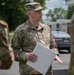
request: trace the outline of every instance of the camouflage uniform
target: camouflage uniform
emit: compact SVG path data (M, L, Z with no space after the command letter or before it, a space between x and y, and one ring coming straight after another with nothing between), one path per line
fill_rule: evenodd
M17 28L14 33L13 39L12 42L12 48L14 49L15 53L15 60L18 61L19 61L20 70L18 71L20 71L20 75L27 75L32 74L32 75L36 74L40 75L40 73L36 71L32 68L27 65L26 64L27 59L26 61L25 57L25 54L28 52L32 52L37 42L39 42L48 47L52 49L56 52L58 53L56 44L52 36L50 28L46 25L41 23L39 24L38 28L34 27L29 21L28 19L28 21L24 23L18 27ZM52 75L49 73L51 73L49 69L48 72L46 75Z
M14 56L12 48L10 46L8 38L8 31L7 33L8 29L8 24L5 22L4 21L0 20L0 59L2 63L2 66L1 64L0 69L9 69L10 68L13 61L12 61L14 58Z

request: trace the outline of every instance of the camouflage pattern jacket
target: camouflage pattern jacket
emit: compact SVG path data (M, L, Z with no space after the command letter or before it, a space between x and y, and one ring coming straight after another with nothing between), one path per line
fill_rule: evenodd
M0 66L0 69L9 69L11 67L13 61L12 61L12 58L14 59L13 49L10 47L10 44L9 44L9 39L8 39L8 27L7 24L4 21L0 20L0 59L2 63L2 65ZM13 56L13 57L12 57Z
M15 60L20 62L19 66L20 64L20 71L21 75L24 75L24 73L28 73L33 70L32 68L26 65L26 61L25 56L26 52L32 52L37 42L39 42L48 47L52 49L56 52L58 53L57 47L55 42L52 36L50 28L46 25L41 23L39 24L38 28L35 27L28 21L24 23L18 27L17 28L14 33L14 35L12 41L12 48L14 49L15 59Z

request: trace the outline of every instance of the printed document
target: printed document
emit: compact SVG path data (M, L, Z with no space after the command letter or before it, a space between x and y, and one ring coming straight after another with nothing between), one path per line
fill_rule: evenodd
M34 49L33 52L34 53L38 56L38 60L37 61L33 63L34 62L27 61L27 65L33 68L38 71L44 75L46 74L50 66L53 61L55 56L56 56L56 53L52 50L48 48L40 43L37 43L37 44Z

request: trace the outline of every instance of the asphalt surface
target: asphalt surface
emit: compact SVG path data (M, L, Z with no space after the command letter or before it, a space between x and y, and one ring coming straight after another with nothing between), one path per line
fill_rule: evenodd
M62 70L53 70L53 75L68 75L68 69L64 69Z
M70 54L61 54L60 57L63 62L63 64L60 64L56 61L55 61L52 63L53 75L68 75L69 64L70 60ZM19 75L19 63L14 61L12 66L11 69L7 70L0 70L0 75Z
M53 71L53 75L68 75L69 68L70 60L70 54L64 53L59 55L61 56L60 57L63 62L63 64L60 64L56 61L53 62L52 67Z
M11 69L7 70L0 70L0 75L19 75L19 63L14 61L12 67L11 65Z

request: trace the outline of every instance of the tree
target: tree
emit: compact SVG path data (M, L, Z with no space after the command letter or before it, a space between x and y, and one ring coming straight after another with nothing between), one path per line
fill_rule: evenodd
M0 3L1 1L0 10L1 8L0 15L0 19L5 20L9 25L10 30L15 30L16 27L27 19L27 15L23 12L25 12L25 10L24 6L25 0L22 2L19 0L1 0ZM4 5L2 4L5 3Z
M71 19L72 15L74 11L74 6L69 6L68 9L67 18L70 19Z
M46 15L46 16L51 18L51 21L56 21L58 19L66 19L67 17L67 10L60 8L56 8L53 10L49 10L47 14Z
M1 8L0 13L0 19L6 21L9 25L9 27L10 31L15 30L16 27L27 20L28 18L26 14L25 7L24 8L25 3L27 3L31 1L32 0L0 0L0 10ZM39 2L40 2L43 7L45 4L45 0L33 0Z
M41 6L45 7L45 0L35 0L33 1L38 2L42 5Z

